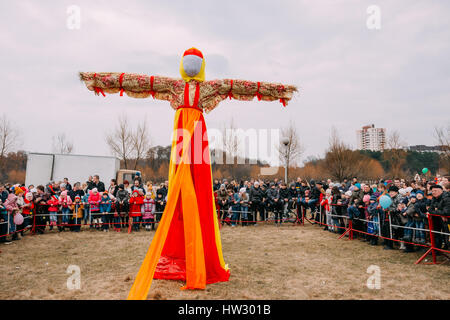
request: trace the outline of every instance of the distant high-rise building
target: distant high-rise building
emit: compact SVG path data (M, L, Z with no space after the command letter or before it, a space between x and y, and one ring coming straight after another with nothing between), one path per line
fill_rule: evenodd
M375 128L374 124L371 125L363 126L361 130L357 130L357 146L359 150L383 151L385 149L386 137L385 133L386 129L384 128Z

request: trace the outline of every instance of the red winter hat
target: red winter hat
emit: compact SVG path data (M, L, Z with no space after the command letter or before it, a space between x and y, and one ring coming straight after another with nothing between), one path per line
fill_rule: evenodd
M195 48L191 48L187 50L186 50L183 55L183 57L187 55L195 55L203 59L203 55L201 51Z

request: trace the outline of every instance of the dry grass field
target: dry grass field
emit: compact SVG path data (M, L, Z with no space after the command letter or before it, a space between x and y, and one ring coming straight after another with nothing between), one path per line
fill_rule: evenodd
M206 290L187 291L179 290L183 282L155 280L149 294L149 299L450 299L450 263L439 265L413 264L421 253L404 253L397 250L386 251L380 246L371 246L359 240L337 240L338 236L313 225L295 226L287 224L278 228L273 225L263 225L233 228L226 226L222 229L222 237L224 257L231 270L230 282L208 285ZM53 231L43 235L31 236L27 235L21 240L8 245L0 245L0 299L125 299L154 234L143 230L132 234L111 232L107 233L86 230L80 233L65 232L59 233ZM66 272L68 265L78 265L81 270L81 290L68 290L66 283L69 276ZM366 282L369 276L366 269L371 265L378 265L381 271L381 289L367 289Z

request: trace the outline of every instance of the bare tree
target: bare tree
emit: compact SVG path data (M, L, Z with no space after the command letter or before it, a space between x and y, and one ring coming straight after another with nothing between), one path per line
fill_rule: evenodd
M228 127L224 127L222 130L222 138L223 150L225 151L226 155L232 157L233 161L233 165L235 161L235 159L238 155L238 153L241 142L237 133L236 127L235 127L234 123L234 119L232 118L229 123Z
M225 165L230 164L230 160L232 160L230 171L231 176L235 177L237 164L237 159L241 143L240 139L237 133L237 129L234 124L234 120L233 117L227 127L224 126L222 130L222 146L225 153ZM215 151L219 151L217 148Z
M136 131L132 135L132 139L131 137L133 148L133 152L132 152L134 160L134 165L133 169L136 169L140 160L142 160L148 152L150 148L150 141L147 124L146 120L144 120L137 125Z
M331 134L329 141L329 148L327 149L324 161L324 167L332 177L342 182L344 178L348 178L360 175L364 166L364 163L361 158L361 154L359 152L351 150L350 146L344 143L340 138L337 132L336 128L332 127Z
M59 134L53 136L52 139L52 148L54 153L66 154L70 154L73 152L74 148L73 142L68 140L65 133L57 133Z
M295 166L299 163L299 159L304 152L304 148L300 141L295 125L292 121L287 128L281 129L282 140L285 139L285 141L281 141L277 149L279 156L280 161L283 163L287 171L286 177L290 176L289 175L289 166Z
M148 131L148 127L145 119L137 125L136 130L133 130L130 124L127 116L124 114L118 118L118 123L114 131L106 135L106 141L112 153L121 159L124 163L125 169L131 167L135 170L139 164L139 162L145 158L149 154L150 146L150 139Z
M388 162L390 167L389 174L394 177L400 177L404 176L403 167L406 162L406 151L404 150L406 143L402 140L398 131L393 131L388 137L386 143L387 147L388 148L384 150L383 155L384 160Z
M447 128L443 128L435 127L435 135L436 137L441 150L441 157L440 155L441 166L446 172L444 173L449 174L450 174L450 124L448 124Z
M17 141L19 137L19 133L15 127L14 128L5 113L0 118L0 162L3 162L4 157L10 152L12 152L17 145Z
M125 169L128 169L129 161L131 155L133 150L133 134L129 124L128 117L124 114L118 118L118 124L112 133L108 133L106 136L106 141L112 153L124 161Z

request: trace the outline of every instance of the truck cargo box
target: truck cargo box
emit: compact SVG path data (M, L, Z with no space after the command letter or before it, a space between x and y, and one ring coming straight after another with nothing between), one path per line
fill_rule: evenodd
M51 181L61 181L67 177L72 185L76 182L86 182L89 176L99 175L101 181L105 182L105 186L109 185L110 179L115 179L120 167L120 159L110 156L98 156L82 155L62 154L28 153L27 158L26 177L25 182L27 186L31 184L36 186L40 184L45 185Z

